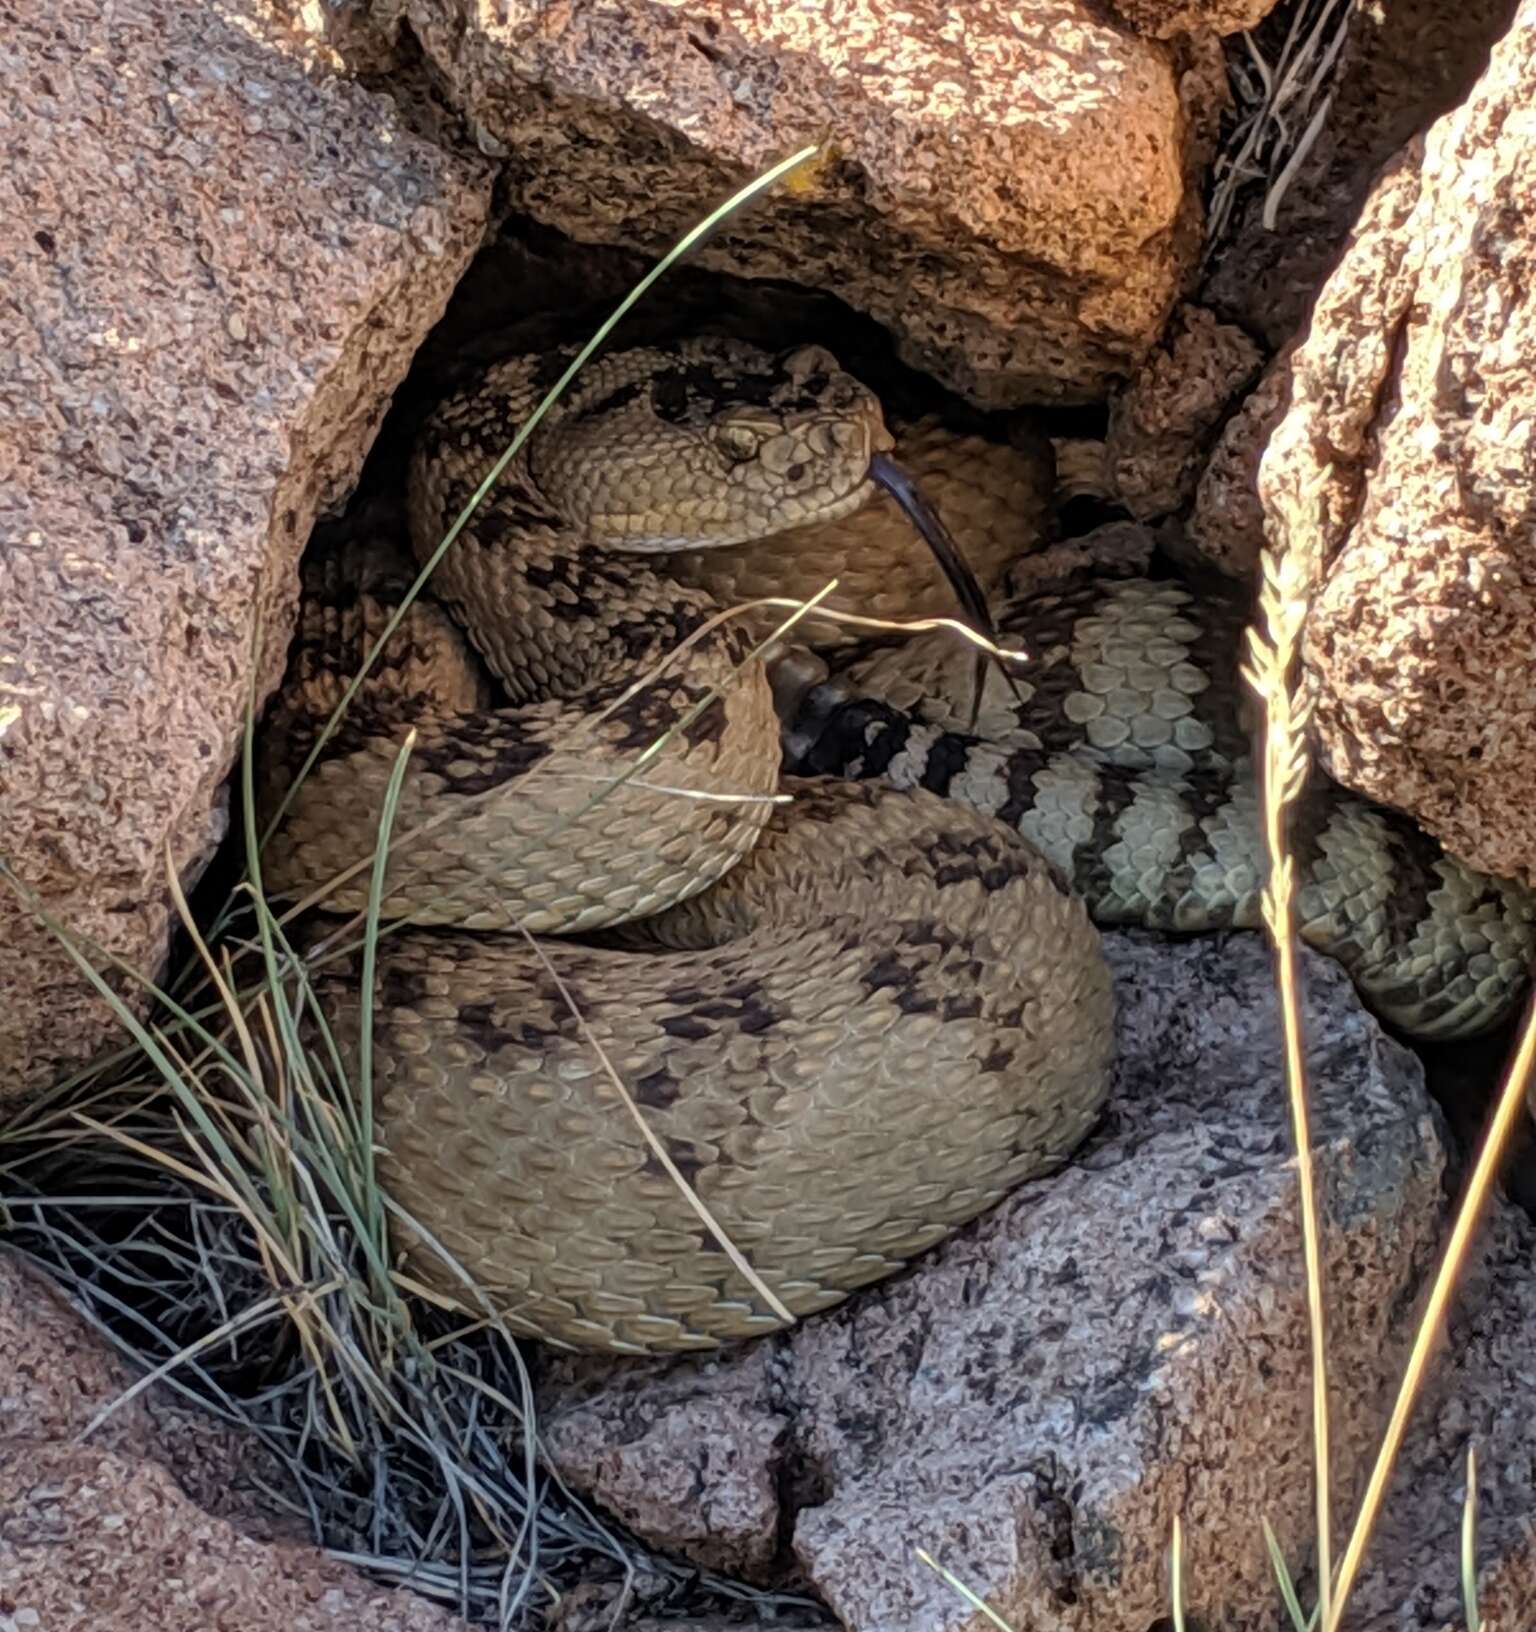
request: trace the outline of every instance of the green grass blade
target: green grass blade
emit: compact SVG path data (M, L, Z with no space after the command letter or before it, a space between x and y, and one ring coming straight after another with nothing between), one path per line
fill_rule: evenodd
M69 933L50 915L38 908L33 910L127 1032L167 1086L193 1116L218 1165L250 1205L260 1205L244 1163L236 1156L222 1130L209 1115L199 1096L190 1090L179 1063L162 1043L157 1033L138 1019L75 944Z
M121 957L88 937L64 930L46 911L40 899L4 860L0 858L0 882L7 884L30 913L58 940L68 934L76 949L96 960L92 967L115 969L130 984L136 986L154 1002L168 1009L177 1022L166 1031L191 1031L201 1046L210 1050L230 1069L242 1069L218 1034L203 1023L227 1012L224 1003L217 1000L198 1010L187 1010L151 978ZM128 1063L143 1051L136 1042L98 1059L61 1080L46 1092L51 1097L68 1098L83 1090L105 1071Z
M411 730L396 757L384 795L384 807L379 812L379 836L374 847L374 870L367 886L367 915L362 932L361 1034L357 1040L357 1118L362 1130L362 1190L370 1199L378 1190L374 1169L374 987L379 961L379 915L384 905L384 876L387 869L390 834L400 802L400 789L405 781L405 768L416 745L416 730Z
M1184 1578L1182 1525L1179 1516L1175 1515L1172 1522L1169 1563L1171 1614L1175 1632L1186 1632L1184 1605Z
M256 690L262 634L259 617L253 632L250 685L244 717L240 775L243 808L242 812L248 888L258 906L266 901L261 868L262 841L257 832L255 789L255 725L258 709ZM281 977L268 914L257 910L257 931L266 973L266 981L275 1001L280 1001Z
M1267 1518L1261 1520L1264 1538L1281 1597L1291 1621L1295 1632L1310 1632L1317 1619L1316 1611L1310 1619L1304 1615L1299 1598L1279 1543Z

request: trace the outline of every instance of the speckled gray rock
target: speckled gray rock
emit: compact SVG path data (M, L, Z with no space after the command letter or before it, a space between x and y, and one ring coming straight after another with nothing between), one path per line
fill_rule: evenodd
M1194 492L1208 448L1234 403L1259 376L1264 354L1238 326L1221 322L1203 308L1187 304L1176 312L1163 339L1112 403L1105 447L1105 473L1114 497L1138 520L1154 520L1180 509Z
M1062 1173L1029 1186L912 1269L788 1335L706 1362L612 1365L560 1360L544 1386L544 1432L557 1462L650 1539L691 1551L712 1472L724 1467L736 1551L771 1557L776 1575L805 1574L849 1628L931 1632L970 1624L966 1606L913 1556L924 1546L1015 1624L1045 1632L1142 1632L1166 1611L1165 1553L1172 1516L1182 1514L1195 1567L1190 1608L1215 1625L1275 1611L1258 1517L1265 1514L1298 1558L1309 1526L1307 1344L1294 1183L1266 944L1253 935L1166 945L1141 935L1108 937L1121 1009L1117 1082L1102 1127ZM1367 1450L1398 1331L1393 1320L1431 1252L1442 1211L1442 1151L1416 1059L1381 1035L1336 967L1308 956L1315 1118L1327 1215L1337 1438L1341 1465Z
M716 235L700 257L706 265L825 288L890 326L905 357L984 406L1099 397L1154 343L1198 245L1198 204L1184 174L1199 111L1181 106L1180 76L1168 49L1116 29L1080 0L976 0L959 10L935 0L827 0L787 6L775 0L635 0L622 6L586 0L556 7L520 0L492 8L462 0L388 0L374 15L402 17L488 151L505 156L509 196L519 208L585 242L620 243L658 252L695 222L703 208L806 141L830 136L837 154L808 188L783 191ZM1206 81L1186 75L1185 95L1210 96Z
M622 1421L606 1420L600 1433L587 1432L591 1424L574 1412L551 1424L552 1444L564 1478L582 1489L600 1493L606 1507L622 1515L666 1513L665 1548L712 1569L750 1581L769 1582L777 1575L781 1494L778 1476L788 1425L787 1417L761 1408L773 1385L766 1371L774 1350L759 1344L719 1374L707 1364L661 1377L639 1411ZM742 1404L739 1416L725 1408L733 1397Z
M43 9L0 0L0 148L0 283L11 318L0 386L0 854L62 922L141 970L154 970L167 944L166 856L190 880L224 830L219 787L230 767L253 679L259 697L278 679L297 592L295 565L316 512L347 494L393 390L480 238L489 200L487 167L414 138L391 102L285 55L253 0L219 8L121 0L104 35L100 6L76 0ZM0 1099L40 1083L99 1048L112 1023L55 945L0 883Z
M1318 577L1302 661L1316 701L1315 732L1323 761L1339 782L1407 811L1454 854L1475 867L1536 885L1536 543L1536 405L1530 362L1536 351L1536 143L1531 140L1530 110L1536 103L1536 0L1526 0L1470 98L1402 153L1383 177L1289 364L1290 404L1260 468L1259 492L1269 514L1311 491L1326 468L1307 547Z
M86 1435L93 1418L127 1389L132 1375L42 1278L10 1254L0 1253L0 1539L0 1627L41 1632L235 1632L465 1632L464 1623L416 1597L372 1584L298 1537L274 1512L252 1476L275 1481L253 1441L188 1410L160 1389L140 1394Z
M786 1602L783 1597L737 1604L731 1613L689 1614L670 1605L651 1613L643 1608L650 1579L642 1567L633 1592L625 1582L590 1583L563 1591L548 1617L549 1632L613 1632L620 1626L624 1632L827 1632L829 1623L825 1614L810 1603Z

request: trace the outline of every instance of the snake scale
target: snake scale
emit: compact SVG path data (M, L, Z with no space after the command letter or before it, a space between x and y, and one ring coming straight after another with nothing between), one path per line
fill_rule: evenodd
M1093 921L1200 930L1259 924L1260 833L1234 667L1239 624L1172 580L1080 573L1002 602L998 625L1029 648L1013 690L992 670L978 698L971 653L949 632L855 644L826 618L810 630L823 663L790 697L783 739L766 668L751 644L771 620L716 615L743 594L804 593L840 572L845 605L891 618L952 613L952 593L920 539L870 482L871 462L894 444L877 398L816 346L773 356L736 342L701 340L612 354L590 365L537 429L451 551L294 798L265 863L270 888L304 896L351 870L323 904L330 913L361 910L386 785L410 732L382 910L414 924L379 943L373 1051L380 1175L416 1227L399 1232L410 1270L426 1285L461 1293L464 1271L523 1334L621 1352L708 1347L782 1325L721 1244L721 1230L793 1317L827 1307L927 1248L1027 1178L1064 1161L1098 1114L1111 1066L1112 993ZM1312 799L1295 837L1305 938L1341 959L1376 1012L1426 1036L1487 1025L1518 998L1536 939L1532 898L1453 862L1405 820L1330 788ZM313 564L289 679L266 737L273 799L408 581L408 565L353 550ZM558 355L503 362L431 412L406 478L412 545L427 554L566 360ZM995 591L1026 537L1033 463L1019 452L924 428L914 455L980 578ZM356 1063L361 1010L355 962L320 977L340 1048Z

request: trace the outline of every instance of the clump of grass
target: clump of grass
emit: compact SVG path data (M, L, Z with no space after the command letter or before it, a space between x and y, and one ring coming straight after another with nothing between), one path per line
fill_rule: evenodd
M162 989L71 935L0 861L0 877L24 897L128 1032L132 1046L27 1108L0 1133L0 1195L14 1246L46 1267L143 1374L124 1400L158 1380L254 1433L288 1475L289 1489L267 1492L341 1557L454 1604L465 1617L511 1628L558 1599L560 1585L604 1562L629 1585L640 1565L677 1591L704 1580L716 1596L766 1596L650 1555L590 1514L540 1462L529 1378L514 1338L461 1272L462 1297L435 1295L400 1271L389 1246L398 1210L376 1182L372 1120L372 980L381 939L401 925L381 923L382 883L410 740L397 760L379 824L360 939L310 959L287 938L296 907L279 916L262 890L261 851L284 812L256 831L252 699L242 760L247 878L206 935L192 917L167 857L167 882L193 953L189 967ZM731 214L817 154L808 146L755 179L688 233L618 306L523 425L426 563L317 739L293 786L308 772L428 576L543 416L623 316L667 270ZM313 980L322 961L356 952L361 959L359 1043L350 1072ZM592 795L594 805L655 758L665 737ZM149 996L150 1019L140 1020L103 970Z
M346 1558L455 1604L463 1614L511 1627L537 1602L547 1606L569 1567L600 1554L631 1576L637 1552L595 1519L538 1467L530 1384L517 1346L487 1310L479 1319L423 1304L395 1271L387 1247L389 1204L374 1182L364 1100L342 1066L301 957L292 956L271 908L256 894L232 926L277 951L255 991L236 994L228 949L218 961L186 919L218 994L217 1013L198 1017L170 999L162 1017L141 1023L116 999L143 1063L38 1103L6 1129L0 1152L11 1243L50 1271L143 1374L123 1400L157 1380L254 1433L288 1477L268 1497L301 1516L316 1539ZM112 989L61 928L63 942L104 997ZM300 1040L308 1026L322 1039L316 1048Z

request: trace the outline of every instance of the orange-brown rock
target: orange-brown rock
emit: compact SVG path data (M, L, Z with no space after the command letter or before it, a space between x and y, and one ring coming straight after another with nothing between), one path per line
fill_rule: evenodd
M295 565L317 511L348 493L394 388L480 237L489 199L486 166L415 138L391 102L285 55L253 0L219 8L123 0L104 33L100 6L76 0L41 9L0 0L7 92L0 106L0 282L11 318L0 401L0 856L63 924L139 970L152 972L165 954L168 918L164 856L190 882L226 827L222 793L253 687L259 702L279 675L297 591ZM42 1082L93 1053L112 1021L49 936L0 882L0 1099Z
M934 0L826 0L788 7L777 0L635 0L622 6L583 0L555 7L518 0L493 8L458 0L392 0L485 148L505 158L508 195L517 207L581 240L661 250L696 221L704 206L805 142L829 137L836 153L808 186L785 189L718 233L700 259L719 268L826 288L892 327L904 356L984 406L1098 397L1132 369L1158 335L1197 245L1197 205L1185 189L1186 149L1198 119L1184 108L1170 51L1110 26L1086 0L976 0L960 9Z
M1203 303L1243 325L1276 351L1295 336L1317 291L1335 263L1380 170L1404 143L1464 98L1486 66L1490 48L1510 24L1516 0L1391 0L1390 4L1352 6L1338 60L1324 75L1330 99L1322 124L1303 152L1266 225L1265 206L1280 163L1242 199L1200 292ZM1320 68L1322 51L1298 64L1298 74L1309 75ZM1292 109L1290 157L1304 128ZM1270 52L1272 73L1279 65L1273 39L1260 43Z
M1254 574L1264 542L1263 513L1257 490L1258 463L1290 399L1289 351L1309 306L1354 226L1381 165L1415 132L1464 97L1487 62L1490 45L1508 25L1515 0L1395 0L1390 8L1355 8L1333 75L1328 113L1281 196L1272 227L1263 224L1264 188L1254 188L1240 205L1201 290L1201 301L1279 349L1259 385L1222 431L1201 480L1185 531L1195 548L1218 569L1242 579Z
M1291 348L1287 347L1270 365L1237 412L1225 424L1198 479L1194 503L1185 526L1186 537L1207 561L1229 576L1240 579L1254 578L1265 544L1264 514L1258 491L1258 469L1271 435L1289 403Z
M1112 404L1105 450L1105 473L1112 493L1135 518L1146 521L1168 515L1181 507L1193 493L1208 448L1232 404L1257 377L1263 361L1261 351L1242 329L1219 321L1206 309L1188 304L1176 312L1167 333Z
M1536 332L1536 0L1527 0L1468 101L1405 151L1381 181L1290 365L1291 404L1260 469L1260 490L1269 513L1322 481L1315 535L1302 543L1316 552L1320 578L1304 653L1322 755L1334 777L1366 794L1405 809L1459 857L1490 872L1536 882L1536 633L1536 394L1531 371Z
M1159 39L1168 39L1180 34L1203 32L1225 35L1252 29L1274 9L1278 0L1110 0L1110 9L1125 24L1140 34Z

